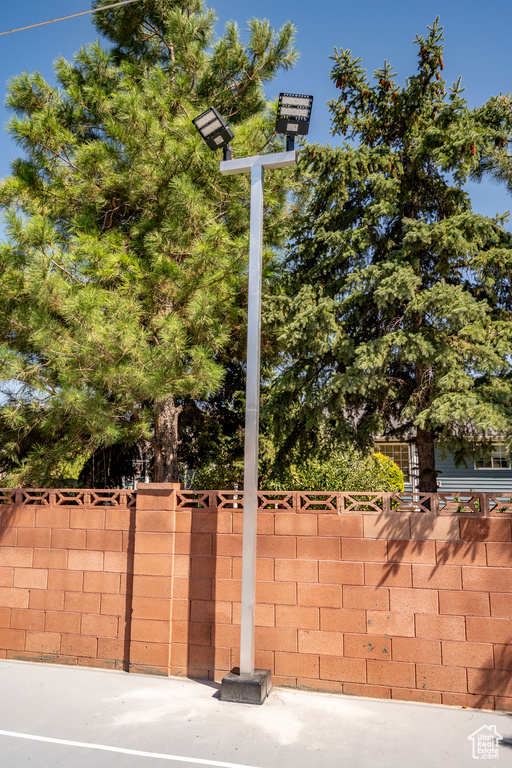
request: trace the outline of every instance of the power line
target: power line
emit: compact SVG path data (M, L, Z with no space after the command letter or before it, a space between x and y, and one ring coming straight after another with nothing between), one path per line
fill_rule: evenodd
M109 5L66 16L61 17L46 21L10 30L4 32L0 32L0 36L22 31L34 28L64 20L70 19L89 14L137 2L141 0L121 0L123 1Z

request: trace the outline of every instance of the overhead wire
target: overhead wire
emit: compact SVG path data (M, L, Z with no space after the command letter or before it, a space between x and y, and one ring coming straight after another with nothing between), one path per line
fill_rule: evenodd
M0 36L6 35L50 24L61 21L70 19L89 14L98 12L141 1L142 0L120 0L122 1L105 6L57 18L18 28L0 32Z

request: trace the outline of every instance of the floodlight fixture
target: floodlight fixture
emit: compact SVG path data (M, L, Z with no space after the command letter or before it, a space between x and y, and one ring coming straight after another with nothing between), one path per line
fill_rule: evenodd
M309 128L313 99L314 96L290 93L280 93L279 98L276 126L276 131L287 136L287 151L293 150L294 145L294 140L297 135L307 135Z
M222 148L224 152L224 160L231 159L231 150L230 141L233 139L234 135L228 124L215 107L211 107L197 117L192 122L210 149L215 150Z

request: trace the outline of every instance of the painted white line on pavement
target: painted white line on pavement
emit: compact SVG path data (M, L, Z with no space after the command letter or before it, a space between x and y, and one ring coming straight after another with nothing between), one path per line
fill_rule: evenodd
M61 745L105 751L172 761L189 763L197 765L213 766L215 768L256 768L255 766L251 766L226 762L180 756L115 747L75 741L52 738L22 733L0 730L0 736L4 736Z

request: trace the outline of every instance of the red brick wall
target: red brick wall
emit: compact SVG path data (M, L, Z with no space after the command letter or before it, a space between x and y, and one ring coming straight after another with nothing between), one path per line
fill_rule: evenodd
M131 595L133 528L135 514L134 495L118 492L107 499L109 506L103 506L105 500L103 492L82 492L75 497L68 492L48 491L42 493L19 491L9 497L4 490L0 513L0 658L46 661L123 669L129 654Z
M367 502L342 494L262 494L258 523L256 666L271 669L274 683L356 695L512 710L512 542L510 509L480 495L479 504L440 506L431 500L432 515L424 502L391 510L396 497ZM168 485L139 486L136 511L125 504L132 498L119 495L116 507L0 505L0 656L42 659L219 680L238 663L241 575L242 501L222 492L192 494Z

